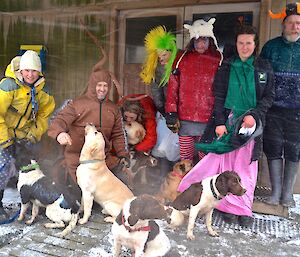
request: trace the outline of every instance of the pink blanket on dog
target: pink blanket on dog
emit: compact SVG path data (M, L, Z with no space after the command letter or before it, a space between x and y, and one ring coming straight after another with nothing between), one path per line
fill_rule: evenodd
M254 144L253 140L243 147L228 153L220 154L209 153L200 161L193 168L183 179L178 187L178 191L182 192L186 190L190 185L201 181L207 177L222 173L227 170L232 170L238 173L241 179L241 183L248 191L242 196L229 195L222 199L218 205L217 209L224 212L239 215L252 216L252 207L258 170L258 161L251 162L251 157Z

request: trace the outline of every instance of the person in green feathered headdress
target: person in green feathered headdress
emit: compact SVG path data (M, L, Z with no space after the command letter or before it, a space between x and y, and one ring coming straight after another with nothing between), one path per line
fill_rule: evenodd
M164 106L165 102L166 90L166 86L168 82L172 69L172 65L176 57L177 53L176 40L176 36L170 32L167 32L165 26L158 26L149 31L145 37L145 46L147 55L143 64L142 69L140 76L144 83L151 86L151 91L157 110L163 115L165 115Z

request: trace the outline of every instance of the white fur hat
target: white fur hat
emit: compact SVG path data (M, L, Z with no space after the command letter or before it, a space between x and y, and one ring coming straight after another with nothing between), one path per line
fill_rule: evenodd
M41 62L40 58L36 52L32 50L28 50L21 56L20 63L20 70L28 69L33 70L39 71L40 72L42 71L41 66Z
M214 18L210 18L208 21L201 19L194 21L192 25L186 24L184 24L184 28L189 29L190 39L195 38L196 40L200 37L209 37L213 39L216 49L220 52L221 56L221 59L220 64L221 64L223 57L222 53L218 45L218 43L213 31L213 24L215 23L216 19Z

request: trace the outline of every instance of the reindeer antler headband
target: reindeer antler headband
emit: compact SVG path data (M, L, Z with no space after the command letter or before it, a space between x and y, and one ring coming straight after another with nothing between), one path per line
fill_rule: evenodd
M79 21L83 28L87 34L93 41L97 47L101 50L103 57L98 63L94 65L93 70L93 72L95 72L102 69L102 67L107 60L107 54L97 37L90 32L87 28L83 21L80 18ZM112 81L116 88L118 95L122 98L123 96L121 92L121 85L113 73L109 71L109 74L112 80Z
M273 19L283 19L283 20L287 17L291 15L300 15L300 3L296 2L297 3L293 3L287 4L285 8L279 13L273 13L270 9L269 12L269 16Z

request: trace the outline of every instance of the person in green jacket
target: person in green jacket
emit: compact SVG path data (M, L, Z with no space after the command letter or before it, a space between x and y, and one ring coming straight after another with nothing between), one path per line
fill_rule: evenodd
M17 156L16 152L20 142L24 145L30 146L40 141L42 136L46 131L48 127L48 119L55 107L55 102L53 97L48 91L45 80L43 73L42 75L41 61L36 51L28 50L22 56L18 56L12 59L11 63L6 67L5 76L0 82L0 172L0 215L5 215L5 211L2 204L4 190L10 178L14 176L17 170L14 166L15 160L20 158L23 153Z
M274 14L270 11L271 18L283 18L282 26L283 30L282 36L277 37L267 42L264 46L261 53L261 57L269 60L273 67L275 78L275 100L272 106L268 111L266 118L266 126L264 132L264 149L268 162L272 193L271 197L266 200L267 204L276 205L281 204L286 207L291 207L295 206L295 202L293 198L293 190L299 168L300 152L300 56L300 3L289 3L281 14Z

